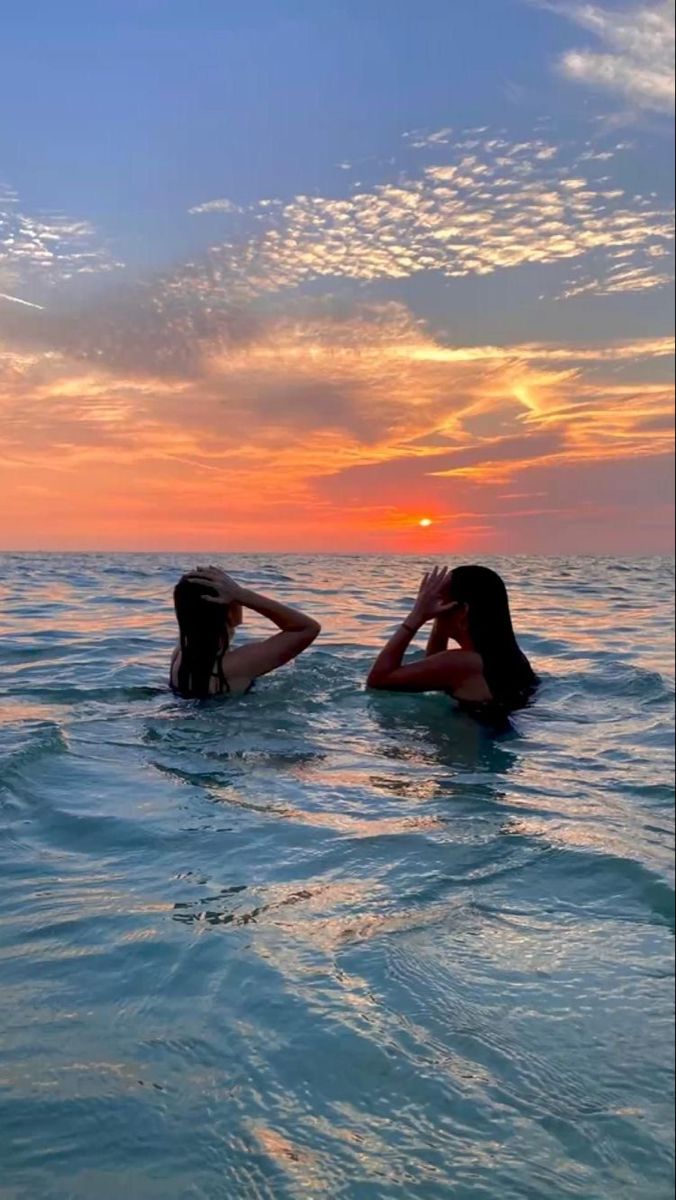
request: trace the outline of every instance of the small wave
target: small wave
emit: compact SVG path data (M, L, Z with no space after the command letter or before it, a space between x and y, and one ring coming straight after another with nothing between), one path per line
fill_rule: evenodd
M114 1187L146 1186L212 1195L317 1191L325 1173L328 1196L356 1185L377 1194L559 1195L658 1194L670 1143L667 1046L674 894L670 879L668 674L672 633L663 604L666 574L659 565L510 560L507 571L537 668L547 672L533 709L516 717L517 735L499 742L454 712L446 698L364 694L365 671L419 565L394 559L232 558L233 572L325 614L326 637L293 667L267 679L245 701L178 702L163 684L172 641L171 585L194 556L183 555L5 560L6 605L3 678L0 760L4 784L0 845L4 1123L22 1165L15 1186L87 1188L89 1165ZM333 1135L343 1127L355 1152L348 1164ZM33 616L13 597L27 581ZM628 591L639 588L632 638ZM277 1168L299 1173L297 1183L284 1182Z
M108 704L145 701L167 695L168 688L148 686L87 687L80 685L69 685L52 686L46 685L42 687L15 687L11 693L16 698L22 697L35 699L49 705L75 705L94 702Z
M0 732L0 767L5 778L13 771L46 756L68 753L69 749L67 739L58 724L51 722L40 722L32 725L28 724L16 729Z
M45 645L37 644L32 640L30 644L25 644L6 642L0 648L0 664L8 667L26 664L34 664L47 661L64 659L71 651L74 642L72 638L57 641L52 644Z
M527 819L512 821L503 832L520 837L541 838L549 844L545 856L530 859L526 868L532 883L533 872L540 877L545 871L547 900L540 894L535 904L545 903L546 908L594 911L603 910L614 920L638 920L665 925L673 931L676 927L676 895L673 887L661 874L633 858L567 842L567 837L574 834L574 830L548 831L547 824Z

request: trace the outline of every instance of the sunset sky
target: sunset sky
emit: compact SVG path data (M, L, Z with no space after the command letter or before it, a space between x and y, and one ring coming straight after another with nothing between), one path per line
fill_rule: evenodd
M0 427L0 549L266 550L499 553L654 553L673 548L673 495L673 3L585 4L524 0L177 0L3 0L0 46Z

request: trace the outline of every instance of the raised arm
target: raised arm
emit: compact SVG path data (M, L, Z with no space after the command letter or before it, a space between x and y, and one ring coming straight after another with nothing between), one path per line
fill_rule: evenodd
M287 633L296 633L312 628L318 633L320 629L319 624L313 619L299 610L251 590L242 588L238 592L239 601L243 607L256 612L272 622L281 631Z
M410 615L380 653L368 676L367 685L372 689L416 692L437 691L452 691L463 683L468 677L476 672L476 655L447 650L447 643L437 652L434 647L435 630L431 636L426 659L403 666L404 657L415 635L429 620L435 620L452 607L443 597L444 587L448 579L448 571L435 568L423 581L417 601ZM435 637L441 641L438 629Z
M443 634L440 627L439 621L435 619L428 642L426 652L427 657L448 651L448 637Z
M235 679L253 679L271 672L296 658L312 644L321 632L321 627L317 621L300 611L239 585L223 572L210 567L207 572L200 569L199 575L216 588L218 594L216 602L238 604L261 615L276 625L280 632L262 641L251 643L227 652L223 659L223 666L228 677Z

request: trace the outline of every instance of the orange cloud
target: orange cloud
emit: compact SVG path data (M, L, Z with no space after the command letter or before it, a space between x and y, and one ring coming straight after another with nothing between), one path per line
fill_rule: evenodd
M559 474L607 460L621 475L627 460L651 462L669 453L671 394L650 376L672 345L663 338L582 348L542 345L468 347L444 345L398 305L384 305L342 319L329 315L274 319L225 351L219 342L203 344L199 370L181 377L113 371L51 351L0 350L0 468L3 478L4 546L237 548L442 550L478 544L507 549L538 513L553 527L576 510L575 498L550 504L547 493L535 506L498 498L506 481L527 480L534 471ZM423 515L435 520L430 531L419 528ZM631 383L617 376L631 368Z

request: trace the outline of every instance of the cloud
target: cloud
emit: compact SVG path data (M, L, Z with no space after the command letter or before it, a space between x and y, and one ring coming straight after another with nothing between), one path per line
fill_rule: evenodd
M199 370L181 377L155 376L78 360L57 351L0 349L0 453L4 478L4 510L19 541L47 525L61 544L190 544L198 536L258 547L333 544L344 547L391 544L403 549L419 515L432 515L456 546L477 538L504 540L500 507L515 531L545 512L550 523L541 548L548 546L553 522L576 509L576 495L552 505L547 494L532 505L517 497L522 490L548 491L541 479L574 469L596 470L597 461L613 463L620 477L628 462L650 465L670 451L671 391L651 378L652 366L668 355L673 343L657 338L579 347L534 343L500 347L445 345L398 304L360 307L347 316L328 311L272 317L226 349L219 341L203 344ZM514 500L498 500L513 479ZM539 471L537 488L521 486Z
M642 262L636 260L630 263L618 263L610 268L606 276L601 278L587 274L567 281L559 298L568 299L584 295L610 296L616 294L648 291L669 286L673 281L673 270L657 270L654 261Z
M451 140L453 129L452 127L446 127L436 131L415 130L403 134L404 140L408 141L411 147L415 149L420 149L433 148L442 145L448 145Z
M305 547L412 549L408 533L425 515L451 544L545 550L576 511L585 530L589 513L559 481L599 470L650 475L670 455L672 394L661 380L673 340L657 337L572 345L542 340L466 345L435 335L401 304L374 302L370 282L406 280L426 272L457 281L530 266L558 265L569 295L620 293L663 286L673 239L672 217L654 197L627 194L603 173L620 148L585 144L581 152L538 137L519 143L482 129L417 135L412 173L343 193L260 201L239 215L234 233L193 261L136 283L113 280L77 308L67 283L81 269L110 270L111 261L91 227L68 221L35 223L12 193L0 200L4 347L0 344L0 449L6 516L15 545L28 545L46 527L60 545L211 545ZM615 494L604 520L624 532L646 514L640 499L629 513ZM230 201L207 201L193 211L230 212Z
M18 198L6 192L1 207L8 235L0 238L0 284L4 282L3 324L19 346L28 342L127 371L171 375L199 374L205 348L227 350L255 340L271 309L294 310L304 293L317 306L317 287L342 281L354 291L372 283L401 281L430 272L455 281L536 265L564 267L568 279L551 290L558 296L639 292L665 285L671 279L672 216L653 196L628 195L599 174L587 144L578 155L540 138L518 143L480 128L466 130L443 151L436 133L419 172L348 196L296 196L289 201L263 200L241 213L238 233L177 268L134 283L113 282L80 305L66 292L56 300L56 286L85 271L109 271L113 265L88 225L63 221L35 233L35 222L22 216ZM195 206L194 211L224 211L232 203L223 199ZM603 150L600 171L621 147ZM25 304L47 304L48 312L28 309ZM2 277L2 259L13 275Z
M558 147L540 139L520 143L472 130L449 147L444 161L429 165L416 177L403 177L345 197L299 195L288 202L264 201L248 211L257 231L240 241L227 241L209 251L208 261L176 274L170 287L185 296L209 289L211 295L244 301L322 280L342 279L361 284L382 280L400 280L433 271L453 280L536 264L549 265L597 256L596 291L639 291L651 286L661 286L668 274L645 267L644 257L657 255L673 243L673 216L652 197L630 196L593 175L591 159L567 161ZM609 272L620 261L627 270L614 281Z
M38 305L15 296L5 293L0 292L0 300L16 304L41 311L44 311L44 306Z
M608 9L591 4L567 6L557 5L556 11L567 17L602 41L602 51L587 48L573 49L563 54L559 64L564 75L572 81L614 93L633 107L660 112L672 112L674 107L674 11L673 1L624 9Z
M14 284L43 287L52 287L80 276L112 271L120 266L99 243L96 232L88 222L71 219L62 215L33 215L22 210L18 194L7 188L0 188L0 285L13 291L3 299L18 300L13 294Z
M241 208L229 199L224 198L210 201L192 207L188 210L190 215L195 215L215 213L233 214L243 212Z

